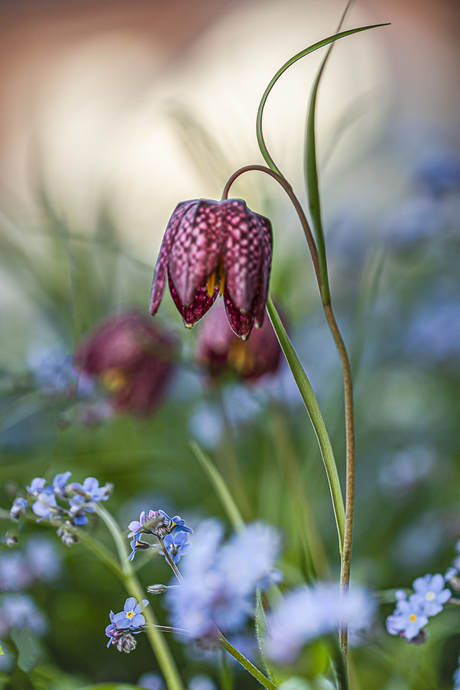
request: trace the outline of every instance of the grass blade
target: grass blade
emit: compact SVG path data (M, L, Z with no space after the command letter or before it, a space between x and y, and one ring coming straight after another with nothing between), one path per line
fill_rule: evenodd
M190 446L192 451L207 475L228 517L236 532L242 532L245 528L245 523L235 502L222 476L209 458L200 447L196 441L191 441Z

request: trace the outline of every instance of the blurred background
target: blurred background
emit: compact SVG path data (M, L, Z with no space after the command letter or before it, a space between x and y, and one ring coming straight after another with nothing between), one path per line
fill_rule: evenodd
M115 388L96 377L84 384L73 364L76 349L113 314L147 313L153 269L166 224L178 201L195 198L219 199L226 180L240 166L262 162L255 137L255 118L261 95L276 70L295 53L335 32L345 3L339 0L0 0L0 507L8 510L17 488L35 477L72 470L75 482L90 476L116 484L110 507L124 528L143 508L179 512L192 526L205 516L225 514L187 444L194 437L209 453L225 477L246 519L263 518L283 530L285 586L293 586L313 575L337 577L336 536L325 477L307 417L284 364L252 383L229 371L212 384L194 353L201 326L187 332L167 293L154 323L176 342L175 372L147 411L117 405ZM390 21L391 25L346 38L336 43L320 89L317 132L321 186L333 300L352 358L356 381L358 465L354 579L377 589L409 586L414 577L448 567L460 535L459 470L460 290L458 275L460 252L460 7L457 0L357 0L349 14L344 28ZM11 582L1 571L13 552L0 545L0 598L24 591L44 617L32 630L37 650L33 661L18 668L14 626L1 643L9 653L0 659L0 688L21 667L36 688L77 688L92 682L137 682L142 674L159 672L146 646L127 656L104 648L109 609L121 610L125 595L114 578L79 545L68 550L50 533L45 569L33 566L25 550L47 531L30 525L20 537L29 579ZM271 288L325 414L341 472L344 468L343 415L340 367L325 325L302 232L283 190L257 172L240 177L232 192L273 221L275 244ZM430 624L430 641L423 649L389 637L380 623L369 646L356 651L356 688L449 688L460 647L460 619L448 611ZM272 157L305 202L303 164L305 119L311 86L324 53L319 51L294 65L274 87L265 111L265 136ZM217 685L218 673L213 663L172 642L186 681L201 673ZM320 645L304 652L297 671L311 676L326 663ZM146 585L169 577L162 563L141 570ZM253 681L237 675L236 688L253 688ZM308 540L299 537L308 522Z

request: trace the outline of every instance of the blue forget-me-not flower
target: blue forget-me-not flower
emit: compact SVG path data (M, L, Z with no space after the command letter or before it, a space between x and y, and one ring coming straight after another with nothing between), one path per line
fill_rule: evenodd
M137 644L131 634L136 634L143 631L145 624L145 619L141 612L150 603L145 599L138 603L134 597L129 597L125 602L124 609L122 612L115 614L111 611L109 615L110 623L105 629L105 633L109 640L107 647L111 645L116 645L119 651L124 651L128 653L134 649Z
M169 541L168 553L170 552L169 547L172 547L174 542L177 546L177 550L174 546L175 556L179 555L179 557L189 551L191 547L186 549L187 538L176 540L177 533L193 533L192 529L185 525L185 521L178 516L171 518L162 510L156 511L150 510L146 516L145 510L141 512L139 521L132 521L128 527L130 531L127 538L133 538L130 544L132 551L127 560L133 560L137 550L152 548L156 548L156 545L152 545L147 542L141 541L141 534L150 534L156 536L160 543L168 536L174 535L174 539Z
M428 617L436 615L442 611L444 605L451 596L450 590L445 587L446 579L440 574L433 575L428 574L423 577L417 578L413 583L415 592L408 597L403 590L396 591L397 605L394 613L387 618L387 629L390 634L404 636L409 642L415 640L428 621Z
M366 590L358 587L351 588L346 595L340 596L340 589L337 584L319 584L314 587L302 586L288 593L267 620L269 632L266 648L270 658L281 663L288 663L293 661L301 650L303 646L322 636L336 632L343 621L353 633L367 629L371 626L375 608L375 602Z
M227 544L221 545L224 530L216 520L208 520L203 523L195 533L193 550L184 563L183 571L184 581L179 587L169 589L166 594L166 601L170 609L172 624L176 627L186 629L194 639L213 637L216 633L216 627L224 633L238 630L254 612L254 594L256 587L268 585L271 581L273 566L278 554L280 543L280 536L273 527L259 523L249 525L243 534L234 536Z

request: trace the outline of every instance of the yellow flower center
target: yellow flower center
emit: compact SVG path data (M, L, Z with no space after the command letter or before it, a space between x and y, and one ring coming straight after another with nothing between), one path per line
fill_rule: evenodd
M225 285L225 276L223 268L223 260L221 255L217 269L208 277L207 284L206 286L209 297L213 298L214 294L215 287L218 287L219 291L219 295L222 296L224 291Z
M434 592L430 591L426 593L425 598L428 601L432 601L436 598L436 594Z
M409 619L411 622L415 622L417 619L417 615L415 614L411 614L409 617Z
M128 374L123 370L119 368L108 368L99 377L102 384L110 393L116 393L126 386L129 380Z
M135 612L131 611L126 614L127 618L131 619L132 618L134 617L134 613Z

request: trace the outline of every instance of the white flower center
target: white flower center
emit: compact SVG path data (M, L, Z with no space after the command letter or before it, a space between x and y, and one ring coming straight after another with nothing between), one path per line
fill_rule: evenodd
M436 594L434 592L430 591L426 593L425 598L428 601L432 601L436 598Z

